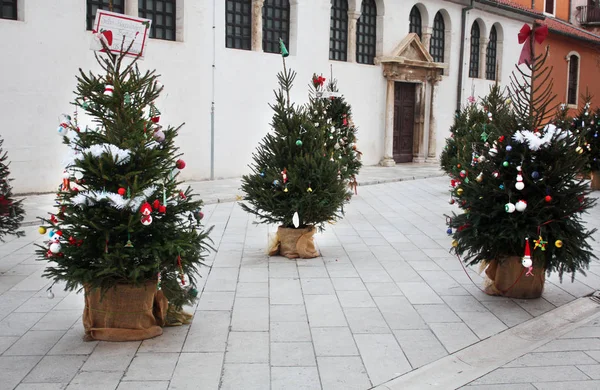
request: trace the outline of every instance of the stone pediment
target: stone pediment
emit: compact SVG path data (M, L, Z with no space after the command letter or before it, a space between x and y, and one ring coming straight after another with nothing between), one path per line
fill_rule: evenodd
M376 58L376 63L386 64L387 63L394 63L417 67L430 68L445 68L444 64L434 62L428 51L415 33L411 33L406 36L392 52L392 56L384 56Z

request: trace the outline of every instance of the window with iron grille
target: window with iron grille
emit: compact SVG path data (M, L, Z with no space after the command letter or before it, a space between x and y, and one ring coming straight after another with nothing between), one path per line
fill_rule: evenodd
M469 77L476 78L479 76L479 70L480 48L480 30L478 22L474 22L471 31L471 41L470 56L469 73Z
M568 84L567 103L573 105L577 104L578 83L579 69L579 58L575 55L571 55L569 58Z
M445 25L443 17L440 12L437 12L434 18L434 22L432 31L432 35L430 41L430 53L432 57L434 62L443 63L444 61L445 39Z
M497 32L495 26L492 26L490 33L489 40L487 47L486 56L486 79L491 80L496 80L497 44Z
M414 5L410 12L409 19L409 33L413 33L417 34L420 39L422 39L422 20L420 10L415 6Z
M153 20L152 21L149 37L152 38L176 41L176 0L139 0L139 16L144 18Z
M331 3L330 30L329 53L329 59L332 60L346 61L347 59L348 22L348 0L332 0Z
M226 47L231 48L247 50L251 50L251 0L226 0Z
M361 15L357 22L356 56L357 63L366 64L374 64L374 60L376 53L376 25L377 13L375 0L362 0Z
M263 7L263 23L262 27L263 31L263 51L269 53L280 53L279 39L282 38L288 50L289 50L289 35L290 9L289 0L265 0Z
M6 19L17 20L17 0L0 0L0 19Z
M545 7L544 11L549 14L554 14L555 2L555 0L545 0Z
M112 0L112 9L111 11L110 6L111 0L86 0L86 26L87 30L92 30L96 15L98 9L102 10L106 10L118 13L124 14L124 0Z

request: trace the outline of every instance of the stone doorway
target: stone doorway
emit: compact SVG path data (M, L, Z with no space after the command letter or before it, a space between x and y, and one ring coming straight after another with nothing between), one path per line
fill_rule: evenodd
M397 163L410 162L436 162L436 113L435 104L438 83L441 79L442 73L445 65L434 61L416 34L412 33L406 36L393 52L393 56L376 58L376 62L383 65L383 75L387 80L384 150L384 155L380 163L384 166L392 166ZM412 115L410 112L412 103Z

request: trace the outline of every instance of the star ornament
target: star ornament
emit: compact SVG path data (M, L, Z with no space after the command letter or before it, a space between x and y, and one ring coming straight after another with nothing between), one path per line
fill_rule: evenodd
M534 245L535 243L534 250L538 248L539 246L542 251L545 251L547 242L543 240L542 236L538 236L540 237L536 240L534 240Z

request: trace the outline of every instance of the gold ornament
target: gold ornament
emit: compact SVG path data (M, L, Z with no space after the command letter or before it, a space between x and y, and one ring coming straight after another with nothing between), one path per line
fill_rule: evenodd
M46 228L42 227L39 227L38 232L43 235L44 234L46 233Z
M557 240L555 241L555 245L557 248L561 248L563 246L563 242L561 240Z
M458 188L457 191L457 195L460 196L462 195L463 191L463 189L462 188Z
M458 246L458 242L457 240L453 240L452 243L452 247L456 247Z

